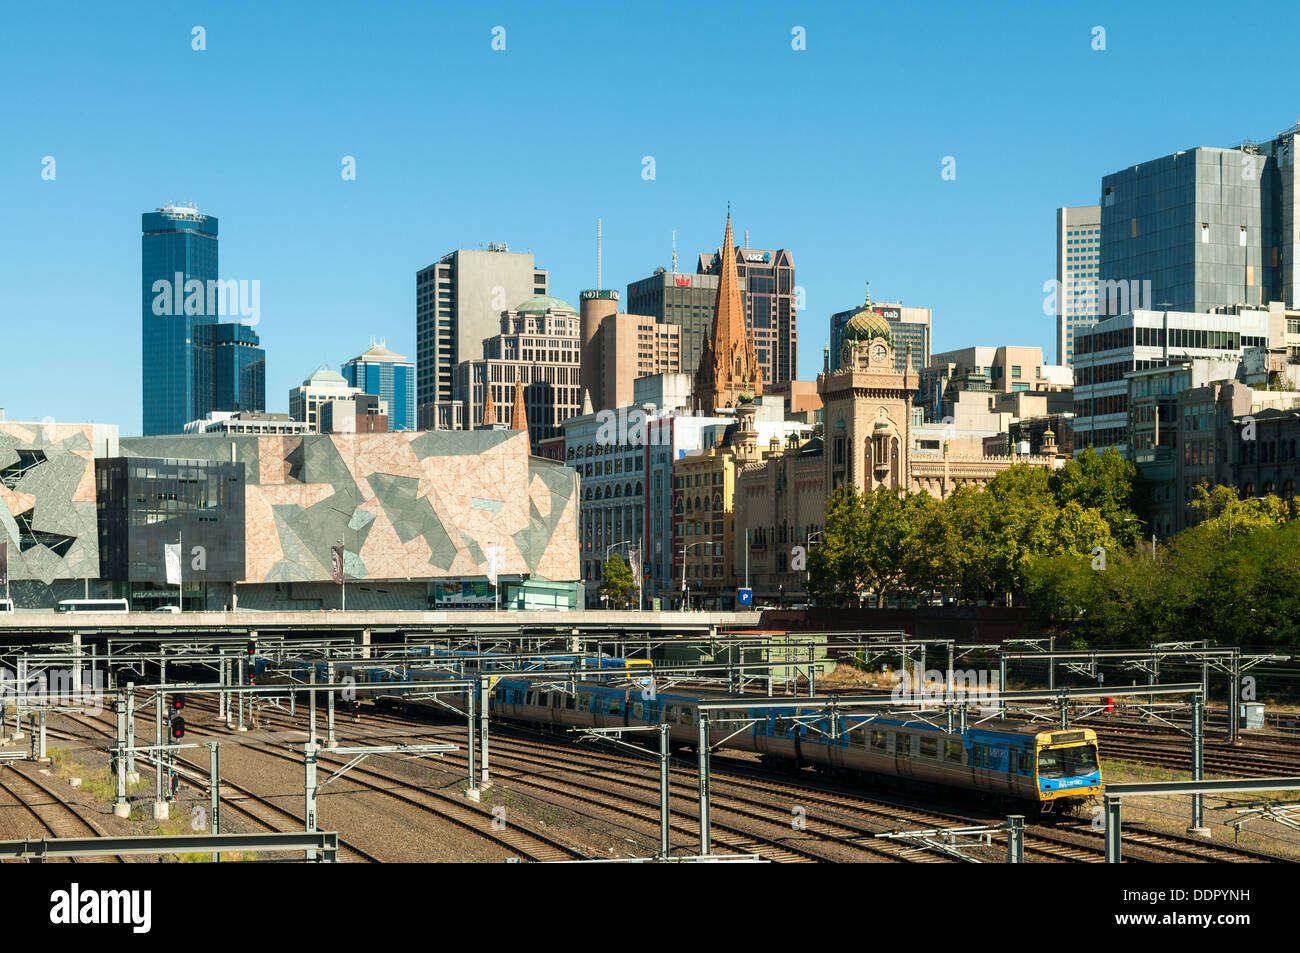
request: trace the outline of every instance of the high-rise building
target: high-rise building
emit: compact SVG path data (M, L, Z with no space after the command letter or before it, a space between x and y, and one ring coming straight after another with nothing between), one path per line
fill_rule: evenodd
M1074 374L1075 421L1074 428L1075 448L1115 446L1123 455L1128 453L1130 423L1129 384L1126 376L1129 372L1168 366L1171 360L1242 358L1246 348L1286 347L1286 312L1247 309L1234 314L1141 310L1103 319L1076 339Z
M764 250L738 246L733 249L736 268L742 295L746 325L754 344L764 381L770 384L786 382L797 378L797 346L795 270L791 253L787 250ZM699 275L721 275L723 267L722 249L718 249L713 255L700 254L697 269Z
M319 411L322 405L333 400L346 400L364 392L359 388L349 385L342 375L322 366L289 393L289 412L292 419L308 423L312 432L321 433Z
M578 414L583 402L580 381L581 336L579 312L561 299L537 295L498 317L499 333L484 342L484 358L461 362L456 369L454 399L463 403L463 427L472 430L484 425L489 393L496 423L514 420L518 382L523 382L524 413L533 453L537 453L542 440L561 435L561 422Z
M1100 270L1097 301L1100 320L1137 310L1164 309L1203 313L1230 306L1262 307L1275 300L1295 308L1300 287L1296 266L1297 234L1296 148L1300 143L1299 126L1263 144L1245 143L1235 148L1199 147L1158 158L1102 177Z
M651 276L628 285L626 305L627 312L650 316L662 323L674 324L681 328L682 367L691 374L698 368L704 342L711 332L719 279L717 275L681 273L658 268Z
M633 397L634 382L639 378L667 373L679 373L682 369L681 326L660 322L651 316L619 313L617 309L618 291L589 291L581 292L582 386L590 395L594 408L598 410L631 405Z
M868 291L867 304L874 313L888 322L896 343L895 352L898 371L906 371L909 359L913 368L925 367L930 359L932 332L932 312L929 308L905 307L899 302L871 302ZM831 316L831 331L826 370L839 371L844 335L844 329L849 320L863 309L861 305L852 309L836 313Z
M212 363L197 352L198 327L218 322L218 315L206 308L208 286L218 275L218 218L199 213L195 207L170 205L142 215L142 428L145 435L182 433L186 423L212 412Z
M235 322L199 325L195 330L196 366L210 383L205 384L201 394L208 402L208 411L263 412L265 408L265 352L256 333L249 326Z
M725 232L711 335L704 343L695 379L695 410L710 414L717 408L731 408L762 395L764 378L753 341L749 333L743 307L736 256L738 252L732 241L731 219L728 213Z
M1058 207L1056 218L1056 283L1057 346L1056 357L1057 365L1071 365L1073 358L1074 338L1079 329L1090 327L1098 320L1099 314L1097 293L1101 246L1101 206Z
M455 250L442 257L438 262L418 271L416 278L416 319L418 382L415 395L420 405L453 401L455 369L460 363L483 358L483 341L499 331L500 315L528 298L548 294L548 273L536 267L532 253L510 253L506 244L490 243L485 250Z
M346 383L376 397L387 403L389 410L389 430L394 431L415 430L417 425L415 394L415 365L405 357L389 350L381 344L373 344L369 350L346 363L341 370Z

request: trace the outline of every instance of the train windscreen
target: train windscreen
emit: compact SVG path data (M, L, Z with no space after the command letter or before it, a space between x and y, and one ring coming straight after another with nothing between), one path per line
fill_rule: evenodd
M1038 773L1040 777L1055 779L1088 775L1096 771L1098 766L1096 746L1091 744L1057 749L1044 749L1039 752Z

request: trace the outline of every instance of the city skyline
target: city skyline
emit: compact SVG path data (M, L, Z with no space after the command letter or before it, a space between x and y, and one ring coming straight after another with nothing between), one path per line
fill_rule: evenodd
M144 30L95 10L64 25L58 40L19 46L16 38L39 33L40 13L21 10L0 46L6 70L48 79L5 107L12 148L3 159L7 220L0 251L11 272L5 311L43 317L24 332L35 350L59 353L68 383L54 388L40 365L17 366L0 400L11 418L92 419L120 423L123 434L141 433L139 399L119 381L140 379L137 220L141 210L184 200L223 220L222 279L261 281L261 345L268 353L268 410L283 410L286 393L323 362L337 367L358 335L384 337L401 353L416 355L411 275L451 249L504 241L550 273L550 292L570 302L596 283L595 219L604 220L603 286L618 289L671 262L674 229L680 267L717 247L716 222L731 200L738 244L791 249L806 298L799 314L798 378L818 372L832 314L856 306L869 279L878 299L932 308L935 352L997 339L1055 352L1055 318L1043 312L1043 283L1055 277L1054 209L1098 201L1102 176L1180 149L1265 139L1290 125L1297 107L1269 84L1247 99L1213 87L1180 100L1149 79L1198 48L1194 23L1102 4L1085 19L1061 11L1029 11L1008 27L974 11L955 11L935 21L920 14L756 5L742 22L691 8L692 28L678 37L671 21L637 24L651 44L674 33L673 70L609 88L589 88L574 71L537 72L541 50L578 49L626 26L620 15L597 9L563 20L507 3L491 22L470 11L447 11L436 26L446 40L438 76L472 74L484 80L448 109L475 149L430 151L438 136L407 118L430 82L415 37L431 25L429 15L388 13L359 35L344 28L333 7L303 24L285 12L248 10L152 17ZM763 69L790 131L765 142L761 154L736 148L748 121L725 107L646 114L650 107L740 79ZM155 68L172 69L202 112L234 123L155 152L140 147L177 108L178 94L150 82ZM591 153L517 148L528 127L567 127L584 112L606 119ZM1129 104L1100 137L1042 119L1066 105L1090 129L1107 100ZM870 108L867 123L823 93L843 86ZM1223 56L1250 53L1244 41L1223 36ZM191 49L191 19L205 28L206 49ZM788 198L773 199L773 178L792 184ZM497 22L506 26L505 50L491 49ZM791 47L796 25L806 31L806 49ZM1106 49L1094 49L1096 24L1105 26ZM871 44L871 70L860 68L863 42ZM103 71L117 77L112 85L86 82ZM78 261L77 281L66 280L67 262ZM423 184L431 160L439 185ZM350 156L357 178L342 178ZM957 177L942 178L949 156ZM725 181L709 173L727 163ZM281 102L301 104L286 117Z

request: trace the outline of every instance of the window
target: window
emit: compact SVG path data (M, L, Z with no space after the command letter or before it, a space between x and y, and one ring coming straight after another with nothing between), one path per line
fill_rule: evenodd
M866 730L860 727L852 729L848 732L848 746L865 749L866 745Z
M612 697L609 699L608 710L610 714L619 714L622 710L622 705L623 699L618 697Z
M878 751L885 751L887 746L887 737L886 732L880 730L871 730L871 749Z
M681 710L680 719L680 723L683 725L693 725L693 720L692 711L684 705Z
M665 711L664 720L670 722L676 720L676 706L672 704L665 705Z
M910 757L911 753L911 737L908 733L898 732L895 736L895 754L899 757Z
M960 763L962 760L962 742L958 739L945 739L945 760Z
M937 757L938 739L927 735L919 737L919 752L921 756L930 757Z

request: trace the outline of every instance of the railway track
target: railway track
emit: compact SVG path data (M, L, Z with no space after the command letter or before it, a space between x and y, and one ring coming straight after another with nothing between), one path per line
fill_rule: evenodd
M489 809L409 783L403 783L406 792L392 790L393 778L359 767L353 767L346 776L360 787L470 831L509 850L527 860L540 862L560 860L585 859L585 854L543 832L512 825L503 829L493 823L497 819ZM211 708L191 703L190 709L214 716L212 723L202 724L191 722L191 730L236 737L247 750L303 766L302 756L253 740L215 720L215 706ZM324 747L317 758L321 766L341 767L347 761L331 757ZM223 778L222 787L235 787L232 783ZM290 722L289 726L301 731L302 725ZM301 826L302 820L293 814L295 822Z
M777 780L739 760L717 755L713 759L712 807L715 812L734 814L767 829L765 835L741 828L718 817L711 818L712 842L717 849L759 854L767 859L791 862L835 859L771 834L773 827L791 832L791 817L762 797L818 809L806 815L803 835L886 860L946 860L897 843L876 840L874 834L915 827L934 828L999 823L1001 817L985 819L936 811L836 790L833 786ZM537 738L517 737L525 728L494 726L492 776L524 789L529 795L554 805L556 796L588 813L634 821L638 834L658 830L658 788L657 765L583 746L536 732ZM1126 859L1133 863L1151 859L1152 854L1171 860L1236 861L1278 860L1253 850L1223 847L1125 824ZM1032 823L1026 830L1026 855L1048 860L1098 863L1105 858L1102 833L1082 824L1065 828ZM691 763L678 768L671 783L674 833L698 843L698 818L681 810L695 805L698 791ZM366 712L367 725L387 725L415 736L421 724L433 727L436 722L383 711ZM393 797L392 784L411 788L427 797L429 792L389 773L353 768L350 775ZM261 711L262 721L301 731L303 726L283 711ZM609 785L616 783L633 789L621 805L611 805ZM265 752L301 765L301 757L265 747ZM114 733L99 722L93 730L111 740ZM322 750L322 764L342 764ZM469 807L457 799L438 795L461 809ZM468 756L456 751L450 760L463 762ZM553 776L557 770L570 775L562 780ZM467 826L482 833L471 818ZM604 787L587 779L608 782Z
M61 799L47 786L10 766L0 769L0 791L33 818L46 836L53 838L79 838L104 836L104 831ZM126 858L119 856L86 858L84 862L127 862ZM79 858L68 858L73 863Z

